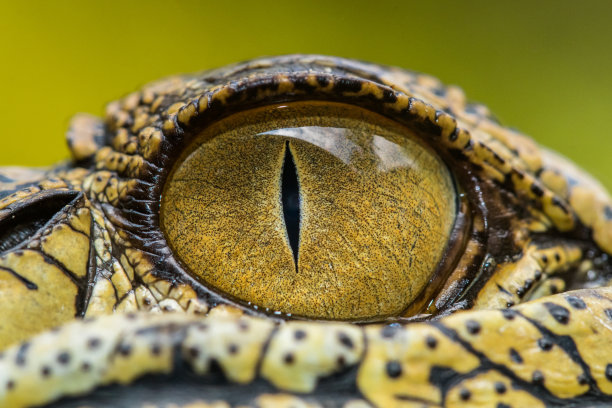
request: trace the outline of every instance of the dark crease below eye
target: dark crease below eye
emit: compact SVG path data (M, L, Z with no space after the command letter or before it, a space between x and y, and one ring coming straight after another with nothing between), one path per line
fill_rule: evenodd
M47 194L41 194L39 199L26 204L21 208L19 208L0 221L0 253L19 247L20 245L29 240L53 218L58 213L78 196L78 193L73 191L68 192L60 191Z
M281 200L283 208L283 214L289 242L293 255L297 270L300 229L300 194L297 170L289 146L289 140L286 142L281 184Z

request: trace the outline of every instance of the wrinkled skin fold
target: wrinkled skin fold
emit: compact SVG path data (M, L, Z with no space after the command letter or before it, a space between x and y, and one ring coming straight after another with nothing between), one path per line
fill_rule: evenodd
M162 80L109 105L104 119L81 114L73 119L68 135L72 159L49 169L0 168L0 349L0 407L107 407L168 406L191 407L494 407L607 406L612 404L612 289L608 288L612 265L612 199L599 183L572 164L523 135L500 125L483 105L467 103L461 89L445 86L434 78L401 69L330 57L297 55L252 61L207 72ZM235 113L266 106L311 101L359 107L403 125L445 162L457 185L460 227L453 231L447 253L429 284L402 314L367 322L309 320L261 310L208 288L173 252L160 226L161 196L174 164L200 131Z

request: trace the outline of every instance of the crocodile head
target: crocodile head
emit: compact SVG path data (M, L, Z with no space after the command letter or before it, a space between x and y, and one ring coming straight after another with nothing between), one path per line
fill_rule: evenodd
M577 167L518 132L501 126L483 105L467 103L461 89L443 86L436 78L400 69L329 57L298 55L253 61L212 71L162 80L109 105L104 120L85 115L76 116L67 135L73 159L50 169L0 168L0 350L0 406L117 406L404 407L604 405L612 400L612 289L607 287L612 269L612 203L604 188Z

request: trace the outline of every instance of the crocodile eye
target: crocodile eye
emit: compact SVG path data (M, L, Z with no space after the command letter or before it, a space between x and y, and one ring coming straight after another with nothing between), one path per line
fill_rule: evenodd
M457 195L451 174L439 156L407 128L382 116L356 107L340 104L310 102L260 108L235 114L209 126L200 133L177 161L168 178L162 196L161 225L171 248L188 271L212 290L244 304L309 318L361 320L400 315L411 305L436 274L449 244L457 213Z

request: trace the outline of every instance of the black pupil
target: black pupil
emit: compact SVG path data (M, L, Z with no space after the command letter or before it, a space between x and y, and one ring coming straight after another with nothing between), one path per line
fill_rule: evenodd
M289 143L287 140L286 145L282 176L281 193L281 199L283 207L283 213L290 246L292 250L297 269L300 228L300 205L299 186L296 167L289 147Z

